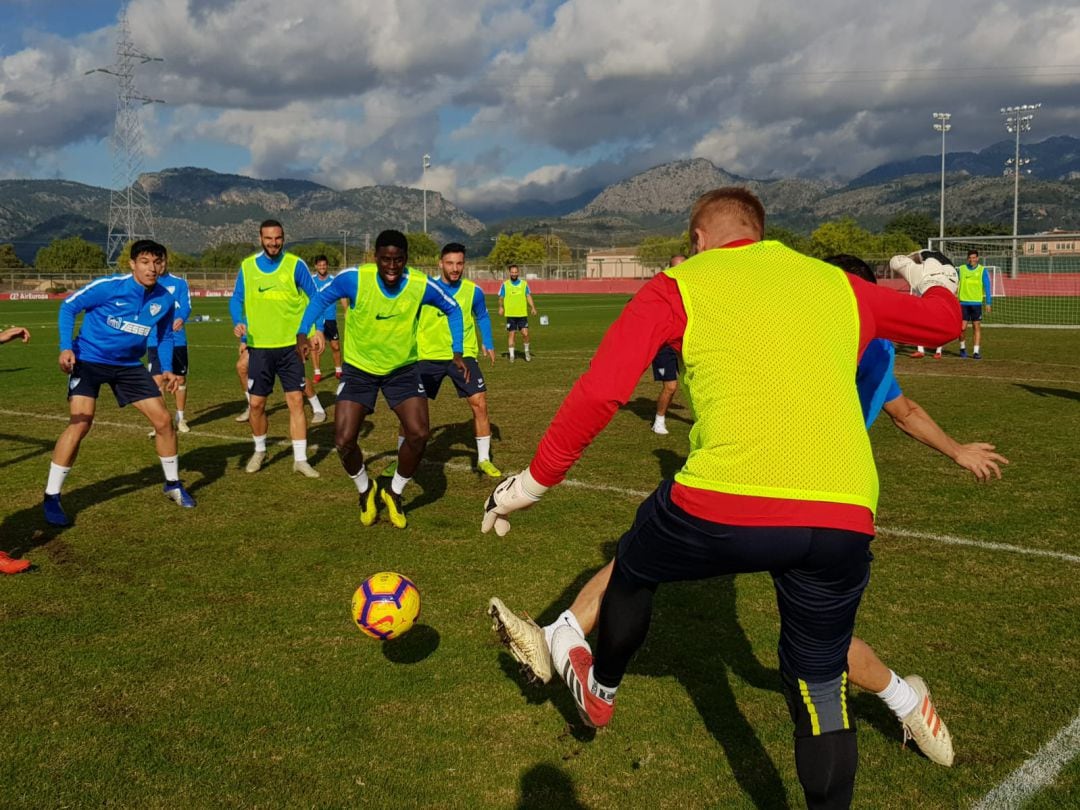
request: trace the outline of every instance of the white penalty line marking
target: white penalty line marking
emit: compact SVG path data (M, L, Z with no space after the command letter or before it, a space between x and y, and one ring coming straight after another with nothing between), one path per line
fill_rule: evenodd
M1080 753L1080 711L1071 722L1051 740L974 806L972 810L1013 810L1022 806L1026 801L1052 784L1064 767Z
M1006 544L883 526L877 526L877 533L918 540L926 540L943 544L969 547L1036 557L1050 558L1072 563L1080 563L1080 556L1057 551L1028 548ZM562 482L562 486L598 492L606 492L642 500L652 492L583 481L567 478ZM248 440L248 435L229 435L197 430L193 430L182 436L214 439L231 442L243 442ZM65 422L70 418L66 415L36 414L0 408L1 415ZM127 430L145 432L146 426L95 419L94 424ZM456 472L474 472L473 465L463 462L446 462L443 468ZM292 443L284 439L277 442L275 446L286 446ZM308 448L314 451L317 446L311 444Z

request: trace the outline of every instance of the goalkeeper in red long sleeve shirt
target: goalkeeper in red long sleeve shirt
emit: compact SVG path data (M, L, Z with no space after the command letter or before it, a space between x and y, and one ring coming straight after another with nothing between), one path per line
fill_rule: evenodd
M670 344L682 350L685 388L695 414L689 458L673 482L665 482L640 506L633 525L619 541L614 571L601 607L596 655L572 629L554 634L551 647L556 671L567 681L583 719L594 726L606 725L613 714L615 694L629 662L648 632L653 594L660 583L756 571L772 572L781 620L779 658L785 692L794 722L796 767L810 808L848 807L858 758L853 723L848 714L846 657L859 601L868 581L878 480L853 381L859 356L873 337L933 345L957 334L960 321L954 275L937 265L908 264L903 270L918 298L879 288L773 242L762 241L765 214L759 200L745 189L723 188L701 196L691 211L690 231L694 257L648 282L604 336L589 370L577 381L542 439L529 468L501 484L487 500L483 528L506 534L509 514L533 504L550 487L558 483L631 392L660 345ZM793 300L802 313L787 351L760 352ZM801 346L816 346L813 356L797 350Z

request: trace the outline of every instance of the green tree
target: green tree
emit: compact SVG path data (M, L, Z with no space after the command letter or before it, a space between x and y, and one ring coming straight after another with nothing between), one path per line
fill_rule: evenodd
M679 237L655 236L644 238L637 248L637 258L644 267L661 268L667 267L671 257L676 254L689 255L689 237L688 232Z
M790 248L803 253L809 253L811 250L811 243L809 238L790 229L778 226L766 225L764 236L766 240L778 241Z
M48 272L75 270L98 270L106 268L106 258L104 249L99 245L90 242L80 237L74 236L56 240L37 251L34 264L36 269Z
M810 235L810 255L820 258L839 253L846 253L861 257L872 255L875 247L873 235L861 227L851 218L845 218L840 220L824 223Z
M306 243L294 243L288 246L287 250L298 256L313 270L314 258L320 255L325 255L332 269L343 268L341 246L323 241ZM361 251L358 247L353 257L353 264L363 263L355 260L361 259Z
M572 261L572 252L565 240L551 232L527 235L526 239L536 242L541 245L544 252L544 264L557 264L568 263Z
M434 266L438 261L440 247L428 234L421 232L406 233L406 238L408 242L409 264L415 266Z
M539 265L545 262L545 251L542 242L527 238L520 233L510 234L500 234L488 258L488 262L492 265L492 270L495 275L501 275L510 264L525 265Z
M251 243L245 242L218 244L204 251L201 257L201 265L206 268L224 270L237 271L245 258L259 251L259 247Z
M0 244L0 269L7 270L14 270L27 269L28 267L15 253L14 245L10 243Z
M884 233L900 233L907 236L918 245L925 247L930 239L939 235L939 222L927 214L920 212L909 212L897 215L887 222L884 228Z

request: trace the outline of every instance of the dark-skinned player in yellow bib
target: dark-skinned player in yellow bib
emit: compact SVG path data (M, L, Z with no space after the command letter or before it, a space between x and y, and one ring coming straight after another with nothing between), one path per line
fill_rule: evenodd
M343 466L358 490L362 525L369 526L376 521L379 502L386 508L391 524L402 529L407 523L401 500L402 493L420 463L430 435L427 397L417 366L417 331L421 306L433 306L446 314L450 330L454 365L468 380L469 372L462 358L463 320L459 304L421 273L407 267L408 251L406 236L397 230L382 231L375 241L375 262L342 271L310 301L296 336L297 350L305 359L313 344L319 348L326 342L319 331L310 342L306 336L318 317L333 300L347 299L343 345L343 375L338 387L335 414L335 446ZM388 486L376 484L369 476L357 440L365 416L373 411L380 390L399 419L404 439L398 451L397 468Z

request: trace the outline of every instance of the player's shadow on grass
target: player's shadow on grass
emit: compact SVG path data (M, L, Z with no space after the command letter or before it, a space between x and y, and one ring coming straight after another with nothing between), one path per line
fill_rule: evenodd
M161 495L163 480L160 464L154 463L136 470L66 491L63 495L63 505L68 516L77 524L82 511L97 504L137 492L143 493L154 498L146 508L160 509L161 520L168 520L177 507ZM23 555L33 549L50 543L66 530L61 527L53 527L46 524L40 502L7 516L0 525L0 549L15 555ZM193 494L216 481L226 473L234 456L242 457L251 449L247 443L203 447L181 453L180 470L187 489Z
M5 441L17 445L23 445L31 448L10 459L0 462L0 469L18 464L36 457L51 454L55 441L38 439L25 436L10 434L0 434L0 441Z
M1040 397L1056 397L1080 401L1080 392L1073 390L1058 388L1043 387L1017 383L1016 386L1030 393Z
M405 634L396 638L383 642L381 646L382 651L387 660L397 664L414 664L424 660L434 653L440 643L440 634L433 627L422 624L417 624Z
M549 810L554 807L563 810L588 810L577 797L573 782L567 773L554 765L546 764L539 764L526 771L521 778L521 795L515 810Z
M422 489L421 493L405 506L410 511L418 510L441 499L448 489L447 465L456 462L460 466L463 460L472 468L476 452L474 421L470 418L465 421L438 426L432 429L432 437L427 446L422 464L416 475L417 483ZM498 426L491 422L491 435L493 443L501 440L501 432ZM491 479L493 485L496 479Z
M651 425L656 417L656 400L644 397L639 397L629 402L623 407ZM682 422L689 425L693 425L693 420L674 412L686 410L684 406L673 402L667 412L667 419Z
M235 422L235 418L247 407L245 400L237 399L200 410L188 423L190 427L203 426L222 420ZM238 424L247 425L247 422Z
M30 367L12 367L0 369L0 373L9 373L25 371L30 369Z

